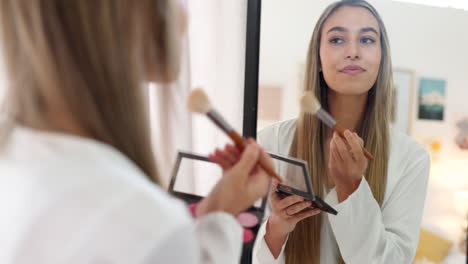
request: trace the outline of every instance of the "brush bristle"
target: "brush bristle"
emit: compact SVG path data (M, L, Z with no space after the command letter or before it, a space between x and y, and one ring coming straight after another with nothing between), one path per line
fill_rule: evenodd
M321 106L319 102L313 93L309 91L308 91L304 93L300 100L301 110L306 113L315 114L316 114L319 109L320 111Z
M211 109L211 105L207 95L206 94L202 89L194 89L190 94L188 98L187 105L188 109L192 112L194 112L204 114L208 113Z

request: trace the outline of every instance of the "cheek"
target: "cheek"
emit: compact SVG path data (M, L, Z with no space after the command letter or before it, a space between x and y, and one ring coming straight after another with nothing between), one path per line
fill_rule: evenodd
M340 62L340 53L335 50L333 50L327 47L321 46L323 47L320 51L320 60L323 73L327 76L328 75L336 74L337 69Z
M365 50L364 51L362 55L363 55L363 59L369 69L367 70L377 70L378 72L378 68L379 68L382 56L382 51L380 46L374 46L376 47L369 48Z
M368 70L369 70L371 74L373 79L375 80L377 77L380 67L382 55L380 48L379 48L369 54L368 59Z
M325 81L330 88L339 86L338 75L338 71L340 64L340 56L341 56L339 51L335 49L335 50L330 49L330 48L325 47L321 50L320 55L320 57L323 76Z

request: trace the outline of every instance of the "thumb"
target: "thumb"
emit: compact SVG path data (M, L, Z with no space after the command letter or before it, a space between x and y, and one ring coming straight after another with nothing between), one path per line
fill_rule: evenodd
M275 180L273 180L271 186L273 189L276 189L279 183Z
M249 144L245 149L243 153L242 154L241 158L238 163L234 166L235 170L239 170L243 172L244 172L247 176L257 163L258 161L260 152L258 148L253 144Z

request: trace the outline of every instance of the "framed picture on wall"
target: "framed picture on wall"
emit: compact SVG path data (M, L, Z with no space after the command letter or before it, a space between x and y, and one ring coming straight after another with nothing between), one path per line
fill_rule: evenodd
M446 86L446 81L442 79L425 78L421 78L419 82L418 101L418 118L422 120L428 120L443 121L444 117Z
M393 97L392 122L393 126L405 133L410 134L411 132L414 102L414 87L415 75L413 71L409 70L397 68L393 70L393 78L394 82Z

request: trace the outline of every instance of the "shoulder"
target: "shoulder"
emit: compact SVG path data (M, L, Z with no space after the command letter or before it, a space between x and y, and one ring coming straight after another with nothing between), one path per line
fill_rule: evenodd
M190 217L183 203L167 194L163 189L150 181L146 176L133 162L120 152L110 146L97 142L62 136L15 132L5 147L0 153L0 192L10 193L6 188L17 190L18 195L11 195L9 203L19 208L25 208L28 214L46 212L41 216L53 215L57 217L62 217L68 221L82 221L80 215L86 215L89 220L95 217L112 219L113 224L121 223L131 225L147 225L148 230L154 230L159 224L176 225L180 222L190 222ZM32 221L42 221L45 219L36 219ZM76 213L76 217L68 217ZM70 208L69 212L63 208Z
M275 123L265 128L258 132L257 139L259 143L266 151L284 155L287 155L290 147L293 140L296 129L296 118L287 120Z
M390 152L388 164L387 183L387 191L386 196L388 196L394 191L402 188L407 189L411 185L418 185L425 186L428 182L430 166L430 156L424 147L411 137L393 128L390 131Z
M5 199L0 199L0 207L13 209L3 219L8 225L0 226L0 233L15 230L19 242L10 241L11 248L17 248L17 254L34 257L36 251L34 245L42 245L40 255L54 257L58 249L64 249L63 241L68 241L67 250L85 250L87 253L82 262L93 262L88 259L97 256L104 256L116 263L135 263L134 257L143 255L149 250L166 242L172 234L191 227L192 220L185 205L168 194L163 189L149 181L139 168L121 153L111 147L97 142L55 135L44 135L33 133L20 133L14 132L0 152L0 192Z
M390 128L390 161L398 161L401 165L405 165L409 166L420 163L429 166L429 154L425 148L419 143L415 140L406 134L394 128Z

